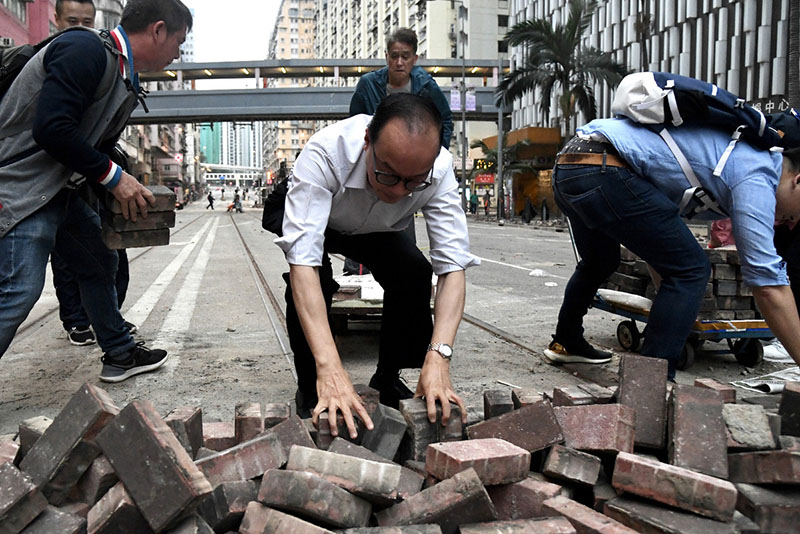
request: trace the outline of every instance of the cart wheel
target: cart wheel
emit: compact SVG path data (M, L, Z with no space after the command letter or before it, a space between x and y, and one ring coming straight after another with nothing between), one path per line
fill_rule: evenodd
M755 367L761 363L763 359L763 347L758 339L750 338L745 339L740 339L733 344L733 353L739 363L746 367Z
M617 327L617 339L622 348L628 351L634 352L638 350L641 344L642 336L634 322L630 320L626 320L619 323Z
M681 354L676 366L677 369L683 371L690 368L693 364L695 359L695 350L691 343L687 342L682 349Z

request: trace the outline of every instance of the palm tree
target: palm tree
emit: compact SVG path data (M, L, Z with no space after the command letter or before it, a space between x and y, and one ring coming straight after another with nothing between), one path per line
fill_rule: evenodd
M797 1L791 1L789 9L789 50L788 57L789 65L787 75L787 99L791 106L800 107L800 6Z
M537 19L521 22L512 27L505 39L511 46L525 46L525 63L514 70L501 83L495 92L507 105L527 92L538 88L541 93L540 106L546 121L549 117L551 96L556 85L561 92L558 102L567 134L576 108L589 120L596 118L597 112L593 87L596 82L604 82L610 87L615 87L628 71L625 67L613 60L610 54L603 53L595 48L583 46L580 40L590 25L593 14L597 6L596 0L572 0L566 25L558 24L554 27L548 19Z
M506 134L503 138L502 160L503 158L503 176L498 178L500 185L499 191L501 196L497 201L498 214L505 213L504 199L502 198L503 192L506 188L504 178L510 177L518 173L533 173L537 171L535 167L520 159L520 150L530 145L530 141L526 140L520 141L509 146ZM483 153L483 160L488 164L480 168L474 167L469 174L469 178L472 179L479 174L486 173L493 173L497 176L498 158L498 152L497 147L491 149L483 140L475 140L470 145L471 149L480 148ZM498 219L505 217L498 215Z

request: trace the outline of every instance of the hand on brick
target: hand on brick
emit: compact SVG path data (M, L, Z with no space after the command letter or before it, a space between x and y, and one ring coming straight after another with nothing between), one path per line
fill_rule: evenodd
M429 352L427 356L420 375L415 396L417 398L425 398L427 407L428 419L431 423L435 423L437 414L436 401L440 402L442 409L442 419L441 423L444 427L449 422L450 414L450 402L456 403L460 407L462 423L467 424L467 412L463 400L454 392L449 373L449 363L440 357L438 353Z
M148 204L155 207L155 198L153 194L128 173L122 172L120 180L116 186L111 191L112 195L120 202L123 218L137 222L137 212L141 214L143 218L147 218Z
M341 412L352 440L358 436L353 416L358 416L364 423L368 430L372 430L374 426L359 395L355 392L350 378L340 363L329 368L317 367L317 386L318 402L312 413L312 423L317 427L319 415L324 411L328 411L329 420L333 422L330 427L332 437L338 436L337 411Z

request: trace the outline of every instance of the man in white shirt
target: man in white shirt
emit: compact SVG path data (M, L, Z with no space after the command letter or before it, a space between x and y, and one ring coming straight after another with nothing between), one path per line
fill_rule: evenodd
M465 269L480 262L470 252L466 224L452 167L452 157L439 143L443 120L430 99L401 92L387 97L372 116L358 115L325 128L312 137L296 161L285 202L282 236L275 241L284 250L290 269L287 291L287 322L298 375L298 411L312 409L313 422L326 409L332 422L340 411L353 438L356 434L353 415L357 415L370 430L373 424L343 367L329 326L328 313L335 288L328 252L341 253L367 266L384 290L384 299L378 368L369 384L381 392L381 403L396 406L400 399L412 396L399 380L400 368L422 367L416 395L426 397L429 419L435 423L437 400L442 406L444 424L450 417L449 401L459 405L464 421L467 415L462 400L454 391L448 374L452 347L463 312L465 296ZM403 230L413 222L413 213L418 210L425 216L430 243L430 263ZM430 313L431 273L439 276L433 322Z

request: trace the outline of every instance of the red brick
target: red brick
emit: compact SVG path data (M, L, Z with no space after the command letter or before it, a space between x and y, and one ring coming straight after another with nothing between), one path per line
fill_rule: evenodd
M370 503L313 474L299 471L273 470L267 471L264 475L258 496L258 501L274 508L289 512L312 521L338 528L366 526L372 513L372 507Z
M95 437L119 411L107 393L103 390L87 383L82 386L71 398L41 437L30 450L20 464L20 468L29 474L51 504L59 505L64 500L94 459L100 454L94 441Z
M23 458L45 431L52 423L52 419L42 416L36 416L22 421L19 425L19 434L18 436L20 448L20 460Z
M631 529L609 517L577 502L562 496L546 500L543 504L544 511L565 517L580 534L638 534L637 531Z
M224 482L231 482L251 479L263 475L267 470L278 468L284 465L287 458L284 450L278 438L272 433L265 433L255 438L208 457L195 461L196 465L205 476L210 484L214 487Z
M785 534L796 534L800 515L800 488L780 487L771 488L738 483L736 487L739 492L738 496L737 509L757 524L764 533Z
M552 400L553 406L572 406L592 404L605 404L613 402L614 394L613 390L591 383L585 383L571 386L565 386L554 388L552 395Z
M248 503L257 499L259 486L257 482L250 480L244 481L223 483L216 487L213 492L202 501L198 508L198 512L208 523L211 527L220 532L238 529Z
M367 411L370 416L377 411L378 407L380 404L380 393L379 391L364 384L353 384L354 389L361 399Z
M244 534L333 534L333 532L293 516L268 507L258 502L252 502L248 505L238 533Z
M731 521L736 504L736 488L730 482L683 468L663 463L636 455L621 452L617 457L612 482L615 489L624 491L722 521Z
M546 475L557 479L592 486L597 483L601 468L601 461L598 457L559 445L554 445L548 455L542 472Z
M438 525L422 524L417 525L402 526L390 527L370 527L341 530L341 534L443 534L441 529Z
M564 518L539 518L537 519L525 519L509 521L498 521L487 523L482 523L462 526L459 530L460 534L526 534L530 533L543 534L576 534L575 528Z
M108 226L115 231L120 232L142 230L153 230L173 228L175 225L176 215L174 211L163 211L159 212L148 212L147 218L138 217L136 222L129 219L126 220L121 214L110 214L103 218L103 222Z
M780 449L788 451L800 452L800 438L793 436L780 436L779 443L780 441Z
M421 523L435 523L441 527L443 534L454 534L460 525L497 520L496 512L483 485L474 469L470 468L419 493L402 502L375 514L379 526L397 526Z
M555 415L563 433L566 446L574 449L591 452L629 452L633 450L634 442L634 409L627 406L618 404L594 405L554 408Z
M728 455L729 467L731 481L754 484L780 484L800 484L800 452L777 450L771 451L740 453Z
M729 451L766 450L775 448L775 439L770 426L768 417L762 406L739 404L724 404L723 409L723 417L727 431L727 447Z
M58 507L59 510L66 513L79 516L85 518L87 517L89 510L91 506L89 504L82 502L76 501L66 503Z
M292 446L286 466L286 471L302 471L314 474L372 503L384 505L392 504L397 498L397 488L400 482L401 466L394 464L381 463L313 448Z
M486 390L483 395L484 413L484 419L487 420L511 411L515 408L510 393L506 390Z
M234 422L204 422L202 426L203 430L203 439L204 447L219 452L227 449L236 445Z
M668 362L664 359L626 354L620 359L619 376L620 383L619 390L619 403L635 410L635 435L634 440L636 445L661 449L664 445L664 437L667 418L667 410L666 403Z
M64 512L51 505L46 508L39 516L22 531L22 534L86 534L86 519L82 517Z
M28 525L41 513L47 508L48 504L45 498L28 475L22 472L9 462L0 465L0 520L0 533L16 534Z
M144 230L117 232L110 227L104 224L102 227L102 239L106 247L112 250L153 246L169 245L170 229Z
M361 445L382 457L391 460L396 456L407 429L407 425L403 416L399 411L393 408L379 404L371 415L374 426L373 430L364 429L360 431L362 437Z
M593 500L592 505L593 509L599 512L603 512L605 504L609 501L618 497L617 492L609 482L602 483L599 483L592 487L592 494Z
M9 462L15 465L19 463L20 457L20 445L14 441L6 440L0 440L0 464Z
M177 526L168 532L171 534L214 534L214 531L203 518L195 514L193 514L185 519Z
M160 531L173 526L180 517L191 510L203 496L211 492L212 487L156 410L150 401L131 401L97 437L97 442L144 517L153 530ZM157 492L152 491L154 487L160 488Z
M800 382L787 382L781 397L779 408L779 413L781 416L781 435L800 436Z
M426 400L419 398L400 400L400 410L408 426L406 435L401 443L399 455L401 461L410 460L424 461L427 446L432 443L452 441L457 441L463 439L463 430L459 406L450 403L451 414L447 426L441 426L442 407L437 403L437 415L435 424L428 421Z
M201 407L187 407L174 408L165 418L165 421L192 458L196 457L197 452L204 444L202 413Z
M303 420L299 416L295 415L265 431L265 433L274 435L278 440L283 448L287 458L292 445L298 445L313 448L315 444Z
M691 386L676 385L672 390L670 400L669 420L670 438L668 445L669 460L671 464L721 478L727 478L728 474L726 431L722 412L723 404L721 395L715 391Z
M264 405L264 428L269 429L291 417L291 409L288 403L269 403Z
M126 490L122 483L118 483L109 490L89 511L87 518L88 534L148 534L153 532Z
M491 486L486 488L491 500L495 507L498 519L505 520L525 519L544 516L545 514L542 508L542 503L547 499L564 494L564 488L556 484L528 477L521 481L510 484Z
M341 438L335 438L327 450L333 453L346 455L382 463L397 465L392 461L385 458L362 446L357 445ZM425 477L426 476L406 467L401 466L401 471L400 478L397 489L398 497L404 499L419 492ZM425 473L424 464L422 464L422 472Z
M118 482L118 478L107 458L101 455L94 460L91 465L78 482L76 490L77 497L82 501L90 505L94 504L113 486Z
M468 427L467 432L469 439L497 438L505 440L530 452L534 452L548 447L564 440L561 429L556 420L552 406L549 401L540 401L514 411Z
M606 515L619 522L639 532L646 532L652 534L741 534L734 522L725 523L642 500L635 500L624 497L619 497L607 502L604 510Z
M176 196L175 192L163 185L149 185L145 187L151 191L155 198L155 206L148 205L148 212L175 211ZM116 214L122 214L121 205L117 200L113 199L111 203L107 207L109 212Z
M694 381L694 386L713 390L718 392L722 397L724 403L736 403L736 388L728 384L721 383L711 378L696 378Z
M517 409L533 404L544 401L545 399L543 395L539 392L530 388L518 388L513 390L512 391L512 400L515 409Z
M487 438L456 442L436 443L428 446L426 460L426 468L427 472L441 481L469 468L473 467L484 485L506 484L524 479L530 469L531 457L529 452L506 441L495 438Z
M238 444L252 439L264 432L264 422L260 404L251 402L237 404L235 408L235 437Z

